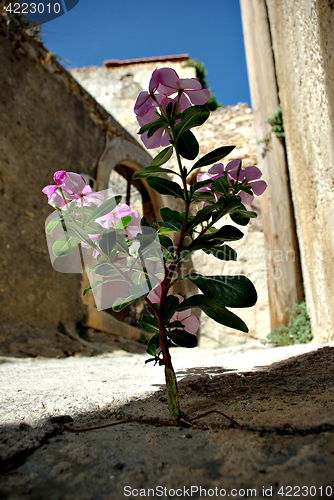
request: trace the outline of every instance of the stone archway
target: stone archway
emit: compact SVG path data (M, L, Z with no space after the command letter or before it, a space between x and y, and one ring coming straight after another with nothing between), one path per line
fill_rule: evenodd
M131 142L121 137L113 137L98 164L96 174L96 190L101 191L111 187L110 182L111 178L117 176L121 182L117 182L113 193L123 195L122 204L130 200L131 207L131 187L138 193L142 203L142 213L150 224L159 218L159 210L163 205L163 198L149 187L144 179L133 180L132 175L138 170L150 164L152 159L135 141ZM140 339L143 335L142 331L135 327L136 321L140 316L144 305L142 299L137 299L132 306L124 309L119 314L110 309L98 311L96 307L93 295L89 293L82 299L87 308L87 326L132 339ZM88 285L87 274L83 274L83 289ZM119 187L123 187L122 192Z

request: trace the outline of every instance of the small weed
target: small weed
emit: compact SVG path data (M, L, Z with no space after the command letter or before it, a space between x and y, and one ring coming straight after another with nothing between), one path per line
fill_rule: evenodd
M270 344L276 346L280 346L291 345L301 343L309 343L313 338L311 328L310 319L308 315L305 301L299 304L295 304L294 308L287 308L286 311L290 313L289 321L287 326L281 325L275 330L268 334L266 339L261 342L264 344Z
M285 138L285 134L284 130L282 112L282 108L279 106L267 120L270 125L272 126L272 130L276 135L277 137L281 139Z

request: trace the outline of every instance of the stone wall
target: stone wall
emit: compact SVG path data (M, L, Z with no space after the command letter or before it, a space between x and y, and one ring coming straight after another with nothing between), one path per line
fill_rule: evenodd
M86 174L97 179L100 189L107 188L104 179L108 179L115 162L127 164L134 170L143 167L150 161L150 157L139 145L73 78L52 56L44 47L17 30L11 30L8 34L6 23L0 19L0 58L1 62L0 83L0 230L1 234L0 279L1 323L19 322L38 328L55 328L60 322L81 320L85 312L81 294L81 274L60 274L52 268L47 250L44 228L45 220L52 210L41 190L44 186L53 182L53 172L61 169ZM155 200L155 210L162 204L159 198Z
M317 342L333 340L334 336L334 143L334 11L333 2L326 0L266 0L274 53L278 86L283 115L291 185L295 212L307 306L310 314L313 334Z
M194 253L193 262L188 263L188 269L194 269L205 274L244 274L252 279L258 291L259 299L256 307L234 311L245 320L250 329L248 336L218 324L203 314L200 317L200 345L205 346L231 345L235 343L246 342L255 338L264 338L270 330L269 306L262 216L259 201L255 199L253 209L259 213L258 219L253 219L247 227L242 229L245 233L244 238L233 245L239 253L239 262L224 263L201 252ZM141 137L136 134L138 130L138 124L133 111L134 103L140 91L147 90L150 77L154 69L165 66L174 68L180 77L195 77L195 68L184 66L185 59L175 57L157 61L143 60L135 62L127 61L122 65L74 69L70 72L88 92L92 95L139 141ZM203 126L193 130L200 144L200 156L222 145L236 144L236 148L229 156L226 162L236 158L242 159L244 166L256 164L256 143L251 109L245 104L216 109ZM195 287L188 287L186 280L176 291L185 295L198 292ZM183 209L178 200L167 197L163 201L174 209ZM165 165L172 170L177 167L173 158ZM158 149L148 151L153 156L159 152ZM184 161L184 165L190 165L194 162ZM174 176L173 181L179 181L179 176Z
M263 340L270 331L270 322L265 244L263 230L263 215L261 209L260 199L255 197L250 209L258 212L258 218L252 219L248 226L244 227L236 226L244 233L244 237L239 241L230 244L237 251L238 257L237 261L224 262L200 252L194 253L193 262L195 268L205 275L244 275L251 279L258 291L258 301L255 307L232 310L245 321L249 328L249 333L245 334L218 324L203 314L200 319L201 329L201 345L210 346L222 346L251 341L255 338ZM234 159L242 159L244 167L257 164L256 157L256 144L254 132L253 113L246 103L217 109L203 126L197 129L196 133L200 144L200 156L219 146L232 144L237 146L224 161L225 164ZM234 224L228 216L222 223Z

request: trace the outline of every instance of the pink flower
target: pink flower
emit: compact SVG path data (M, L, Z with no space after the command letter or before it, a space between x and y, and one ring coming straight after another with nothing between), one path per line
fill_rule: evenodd
M62 170L54 172L54 179L56 183L56 185L48 185L43 188L42 191L45 194L50 198L53 194L59 187L63 185L65 179L66 171Z
M79 174L72 172L68 172L65 176L64 186L63 189L68 192L65 195L67 199L72 200L78 200L77 206L80 207L81 205L81 198L84 206L88 206L92 203L98 206L102 204L104 200L104 195L100 193L93 192L91 187L87 185L83 177Z
M174 69L168 68L154 70L149 85L149 92L145 91L140 93L135 104L134 109L138 122L141 127L157 120L160 115L155 112L160 111L165 111L168 104L172 102L174 106L178 105L177 113L182 112L191 105L205 104L210 99L210 93L207 89L203 89L199 81L195 78L187 79L180 79ZM163 128L157 130L149 139L147 131L141 136L142 140L147 148L150 149L162 146L164 147L168 145L170 139L167 131ZM181 90L181 96L178 95Z
M201 84L196 78L184 79L179 78L174 69L170 68L162 68L153 72L149 86L149 90L151 94L157 91L159 93L168 96L177 93L182 90L183 103L184 109L192 104L194 105L205 104L210 98L210 93L207 89L203 89Z
M193 334L195 335L199 328L199 322L197 318L196 317L192 315L192 309L187 309L187 310L179 312L175 312L171 319L171 322L176 321L180 321L185 328L185 329L188 333ZM180 304L184 300L182 296L178 295L174 295L178 297ZM172 328L171 333L173 330Z
M150 108L157 108L159 107L156 101L152 98L151 94L146 91L144 91L139 94L134 107L134 111L137 116L142 117L147 113ZM160 105L166 98L166 96L157 94L155 97ZM155 120L159 117L155 114ZM164 109L168 103L165 103Z
M133 212L131 208L126 204L120 204L107 214L99 218L95 221L105 228L116 228L117 225L121 218L131 216L131 221L125 226L124 231L129 239L134 238L137 234L142 232L140 224L141 218L139 213Z
M141 135L141 138L145 146L149 149L156 148L161 146L166 147L169 143L170 138L167 131L163 128L159 128L151 137L148 137L148 131ZM137 116L138 123L142 128L142 126L153 122L158 118L154 110L155 108L151 107L145 115L141 117Z
M196 317L192 316L192 309L188 309L180 312L176 311L171 318L171 322L176 321L180 321L185 328L188 333L195 335L198 330L199 326L199 322ZM156 303L160 304L162 289L161 284L158 284L150 291L147 297L152 303ZM180 304L184 300L181 295L175 294L174 296L178 298ZM169 288L168 295L172 292ZM178 328L172 328L171 333L174 329Z
M64 170L55 172L54 177L57 185L47 185L41 191L48 196L48 203L59 208L66 209L66 203L74 200L78 200L77 206L81 206L81 198L83 198L83 204L89 207L90 203L100 206L104 199L104 195L101 193L93 193L91 187L87 185L83 177L79 174L72 172L65 172ZM59 190L61 187L62 195Z
M259 196L264 192L267 187L267 183L262 180L258 180L262 175L261 170L254 166L250 166L240 170L238 179L238 183L247 186L251 188L254 195ZM251 204L255 197L241 190L237 195L240 196L242 203L247 205ZM231 173L231 176L236 182L237 178L237 170L233 170Z
M225 175L229 181L232 177L231 173L236 169L237 169L240 163L240 160L233 160L227 164L226 167L221 163L214 164L208 171L207 173L201 173L197 175L196 181L199 182L211 179L213 181ZM216 193L213 189L211 184L203 187L197 190L199 191L212 193L215 198L216 203L220 197L220 195ZM210 205L208 203L204 203L204 206Z

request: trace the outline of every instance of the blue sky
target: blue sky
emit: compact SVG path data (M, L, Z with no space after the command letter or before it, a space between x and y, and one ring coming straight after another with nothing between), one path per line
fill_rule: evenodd
M185 53L203 62L208 73L207 78L218 101L225 105L232 105L238 102L247 102L250 106L250 100L243 40L239 0L170 0L166 3L150 0L80 0L77 6L65 15L42 25L42 36L46 47L57 55L67 59L71 62L67 69L92 65L101 66L106 59L126 59Z

